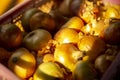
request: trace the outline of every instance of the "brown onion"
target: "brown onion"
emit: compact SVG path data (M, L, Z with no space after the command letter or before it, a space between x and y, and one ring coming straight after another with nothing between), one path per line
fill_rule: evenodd
M72 0L70 5L70 9L73 14L78 15L79 11L80 12L85 1L86 0Z

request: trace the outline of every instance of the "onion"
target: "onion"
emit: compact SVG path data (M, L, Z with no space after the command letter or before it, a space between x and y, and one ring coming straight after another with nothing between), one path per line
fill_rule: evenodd
M107 5L111 4L109 5L116 5L120 6L120 0L102 0L103 2L103 4Z

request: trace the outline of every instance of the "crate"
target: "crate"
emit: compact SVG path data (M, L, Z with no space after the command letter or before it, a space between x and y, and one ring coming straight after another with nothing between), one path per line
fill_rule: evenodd
M13 8L8 11L2 15L0 17L0 25L10 22L13 22L13 18L14 19L24 12L24 11L34 7L36 7L40 6L48 1L51 1L49 0L25 0L25 1L21 3L18 5L17 5ZM119 74L116 74L118 70L119 72L120 70L119 71L120 68L120 51L112 63L102 77L101 80L116 80L120 80L120 78L115 79L117 78L115 77L118 75L119 77Z
M120 51L112 63L104 74L102 78L100 79L103 80L120 80L119 71L120 73Z
M24 11L29 9L30 8L37 7L47 2L48 1L50 0L26 0L22 2L18 5L17 5L11 9L7 11L7 12L0 16L0 25L10 22L12 22L13 19L17 17L18 17L18 15L22 14Z
M0 69L3 69L1 70L0 71L0 80L20 80L16 75L15 76L13 72L12 72L6 67L0 63ZM6 72L7 72L7 73L6 74Z

